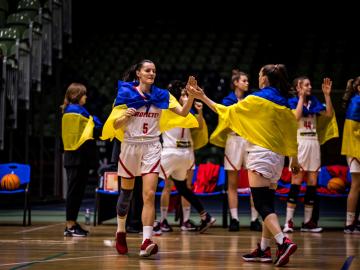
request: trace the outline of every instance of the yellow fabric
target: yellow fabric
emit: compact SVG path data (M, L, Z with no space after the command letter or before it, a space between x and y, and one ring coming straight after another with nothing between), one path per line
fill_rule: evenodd
M211 135L210 136L210 143L219 147L225 148L226 144L227 137L231 130L230 128L227 128L227 123L219 117L218 121L218 125Z
M88 118L76 113L65 113L62 118L62 137L64 148L64 150L68 151L77 150L84 142L88 140L93 139L93 131L95 124L92 115Z
M317 135L318 133L319 142L321 145L323 144L330 139L339 137L338 127L335 114L334 112L332 117L327 117L323 115L320 114L317 118Z
M185 117L180 116L173 112L169 110L170 108L174 108L180 105L174 97L170 94L169 102L169 109L166 109L162 110L160 119L159 126L161 132L177 127L186 128L193 128L199 126L196 118L190 113ZM106 121L104 125L101 138L102 140L111 139L111 140L116 137L118 140L122 141L124 136L124 127L115 130L113 126L114 121L125 113L127 106L124 104L114 107L110 115Z
M342 145L341 154L344 155L354 157L356 158L360 158L360 122L354 121L355 120L346 119L345 121L343 133Z
M217 113L219 114L220 120L217 133L222 133L224 129L229 128L245 139L252 143L265 148L282 155L287 156L297 156L297 122L295 117L291 110L283 106L279 105L260 97L250 95L242 101L228 107L218 104L216 106Z
M101 139L104 140L116 138L121 141L122 141L124 136L124 132L123 128L116 129L113 127L114 121L120 117L124 114L125 114L127 107L126 105L119 105L115 107L114 106L103 127Z
M172 94L170 94L169 103L169 109L177 107L179 105L180 105L176 99Z
M200 128L195 128L191 129L191 134L193 142L193 146L194 150L197 150L205 146L208 142L209 141L208 136L208 128L206 122L204 118L202 118L202 127Z

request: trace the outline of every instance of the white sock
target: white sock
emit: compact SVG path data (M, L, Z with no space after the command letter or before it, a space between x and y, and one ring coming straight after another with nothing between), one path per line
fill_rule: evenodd
M270 244L271 239L265 238L262 237L261 240L260 246L262 251L264 251L268 246L269 248Z
M305 224L309 222L311 220L313 209L313 207L305 207L304 210L304 222Z
M294 214L295 210L295 208L287 207L286 212L286 224L289 220L293 219Z
M118 216L117 217L117 232L126 232L126 220L127 216L122 217Z
M346 226L352 225L354 223L355 219L355 212L346 212Z
M258 220L259 214L255 208L256 207L251 207L251 220L252 222L256 220L257 218Z
M144 243L145 239L150 239L152 238L153 230L153 226L143 226L143 242L141 243Z
M236 208L232 208L230 209L231 217L234 219L239 220L238 215L238 209Z
M189 220L190 218L191 211L191 207L182 207L183 213L183 221L185 222Z
M274 237L277 243L281 245L282 244L283 244L284 235L281 231L280 233L276 234Z
M168 209L168 207L161 207L161 217L160 222L163 222L164 219L167 219Z

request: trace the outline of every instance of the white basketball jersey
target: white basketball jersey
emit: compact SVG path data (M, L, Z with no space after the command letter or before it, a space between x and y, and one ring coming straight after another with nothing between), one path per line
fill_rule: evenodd
M316 128L316 114L312 115L308 115L307 117L301 117L301 118L298 125L298 129L297 133L298 139L312 139L317 140L318 138Z
M190 130L189 128L174 128L172 129L167 131L162 134L163 142L163 147L184 148L191 148L193 145L193 143Z
M131 116L125 128L124 133L124 140L138 141L142 141L145 139L150 139L154 138L159 137L161 133L160 134L159 122L161 114L161 109L151 105L149 110L144 106L136 110L135 115Z

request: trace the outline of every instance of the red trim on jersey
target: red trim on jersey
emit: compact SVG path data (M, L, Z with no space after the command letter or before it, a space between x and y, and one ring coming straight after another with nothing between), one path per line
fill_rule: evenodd
M232 163L227 156L226 154L225 157L226 159L236 172L237 171L239 170L232 164Z
M160 168L165 178L165 180L168 180L168 178L162 165L160 165Z
M355 161L359 164L360 164L360 162L357 158L353 157L352 158L350 161L349 167L351 167L352 162Z
M181 137L182 139L184 136L184 134L185 130L186 129L182 128Z
M146 99L146 96L144 95L143 94L137 87L133 86L133 87L140 95L143 99Z
M136 177L125 167L125 166L121 160L120 158L119 161L120 164L128 175L132 178Z
M149 173L153 173L155 169L159 166L160 162L160 158L156 163L151 169Z

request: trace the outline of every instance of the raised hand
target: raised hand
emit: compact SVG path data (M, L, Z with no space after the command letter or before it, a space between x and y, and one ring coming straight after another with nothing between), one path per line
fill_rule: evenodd
M328 95L329 96L331 92L332 86L332 82L330 78L324 78L323 81L322 86L322 90L324 94L324 95Z
M189 76L188 80L187 85L190 85L194 87L195 89L197 86L197 82L194 76Z
M304 97L305 95L305 88L303 86L303 81L301 80L299 80L296 87L297 92L299 97Z

